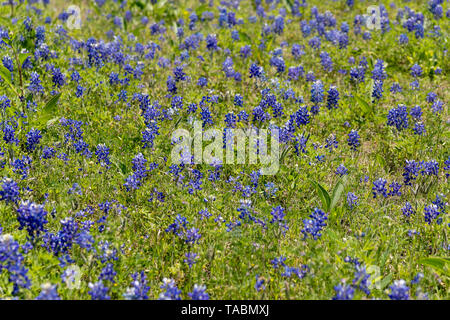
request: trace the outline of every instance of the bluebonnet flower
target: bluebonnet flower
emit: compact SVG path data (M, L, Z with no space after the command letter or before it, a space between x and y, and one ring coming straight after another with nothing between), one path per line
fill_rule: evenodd
M28 87L28 90L34 94L44 93L44 89L41 83L40 77L38 73L33 71L30 75L30 83Z
M1 109L5 110L6 108L11 107L11 100L5 95L0 95L0 109Z
M36 300L61 300L61 299L58 294L56 287L58 287L56 285L52 285L49 283L47 283L42 285L42 289L40 293L36 298Z
M320 49L321 45L321 42L320 37L315 36L311 38L308 43L312 48L317 50Z
M360 137L357 131L353 129L352 129L348 136L347 142L351 149L352 150L356 151L357 147L361 144L360 143L359 139Z
M103 281L99 281L95 283L89 283L88 286L90 290L88 292L91 297L92 300L108 300L111 298L108 294L109 288L104 286Z
M304 74L304 70L302 66L298 66L294 67L289 67L288 72L288 76L289 80L294 81L298 80L301 76L302 78Z
M406 163L404 167L403 178L404 176L404 184L407 185L411 185L411 181L415 180L419 173L422 165L414 160L406 160Z
M15 137L15 127L12 125L8 123L6 123L3 128L3 132L4 134L3 138L6 143L10 144L15 143L17 146L20 141Z
M388 194L390 196L401 196L400 187L401 189L402 185L396 182L392 182L389 186L391 189Z
M417 80L415 80L411 82L410 85L411 89L414 90L419 90L420 86L419 81Z
M185 254L186 259L185 257L184 261L187 265L188 263L189 268L193 268L191 267L198 261L196 261L198 258L198 254L189 252Z
M347 204L351 211L357 204L358 198L354 193L350 192L348 192L347 197Z
M19 292L20 288L31 288L31 282L28 276L28 270L23 266L23 262L24 258L20 251L20 245L14 239L11 235L7 234L0 234L0 269L3 273L4 271L8 271L9 275L8 281L13 284L13 290L12 294L16 296Z
M446 214L446 207L448 204L449 203L445 202L445 198L444 195L440 194L442 195L437 194L439 195L436 195L436 198L432 203L437 206L441 214Z
M423 71L422 72L422 68L418 64L414 64L411 68L411 75L416 78L421 76Z
M261 277L258 275L255 276L256 280L255 285L255 290L259 292L259 291L263 291L267 288L266 287L264 284L265 280Z
M419 284L420 280L423 279L424 275L424 274L420 272L418 273L417 274L410 283L412 284L410 285L414 285Z
M277 16L275 19L273 24L272 25L272 30L274 33L279 35L283 33L284 27L284 20L282 16Z
M407 286L405 281L403 280L395 280L393 284L390 287L391 292L388 295L391 300L409 300L409 292L410 288Z
M437 98L437 94L434 92L429 92L426 97L426 101L430 103L433 103Z
M275 185L275 184L271 182L267 182L265 186L267 194L270 196L275 196L277 191L278 191L278 189Z
M372 78L373 80L384 81L387 77L387 75L384 66L384 61L380 59L379 58L376 62L376 63L372 72Z
M277 73L282 73L284 72L286 67L285 64L283 57L279 56L272 56L270 60L270 65L275 66L277 69Z
M316 77L313 71L308 71L308 72L305 77L307 82L314 82L316 81Z
M76 89L75 95L78 99L79 98L83 96L85 91L86 91L86 89L80 85L78 85Z
M436 113L440 113L443 109L443 107L444 103L440 100L435 100L432 105L431 108L432 108L432 112L436 114Z
M326 225L325 221L328 219L328 215L323 211L317 208L315 208L313 212L309 217L311 219L304 219L303 221L304 225L304 229L300 230L304 235L305 240L309 235L315 240L316 240L321 237L321 232L322 230Z
M348 173L348 169L342 164L340 164L337 168L335 172L336 174L340 176L347 175Z
M395 82L394 82L390 88L390 92L393 93L397 93L402 92L402 88L399 83Z
M42 151L42 155L41 158L44 159L50 159L54 157L56 153L56 151L51 147L45 146Z
M333 148L337 149L339 144L337 140L336 141L336 136L333 134L331 134L326 140L325 148L330 152L332 152Z
M406 217L410 217L412 215L416 213L409 202L406 202L404 206L401 208L402 214Z
M370 276L371 275L366 272L366 267L358 263L356 264L355 265L355 271L354 278L352 284L356 287L362 291L367 295L369 295L370 291L369 287L370 283L369 280Z
M133 281L131 283L131 287L127 288L126 293L124 293L124 295L125 299L130 300L147 300L149 299L148 294L148 290L149 292L150 288L147 284L147 280L144 271L139 272L141 273L134 273L132 276Z
M377 195L382 195L385 199L387 196L387 192L386 185L387 181L385 179L381 178L380 178L373 182L372 194L373 192L373 198L377 198Z
M298 44L293 44L292 47L291 52L294 57L294 58L298 59L299 58L303 55L305 54L304 50L304 47Z
M115 248L113 246L109 241L100 241L99 244L100 248L99 255L98 257L101 263L105 263L109 261L117 261L118 259L118 250Z
M295 267L291 267L286 265L284 267L284 271L285 272L281 273L281 276L290 278L293 275L295 275L299 278L297 279L302 279L306 276L309 271L309 267L307 265L303 265L299 268Z
M427 175L429 176L433 175L437 176L439 171L439 164L437 161L433 160L427 162L426 161L422 161L421 164L421 169L420 173L423 175Z
M180 215L177 215L175 219L174 223L170 224L166 230L164 231L169 232L171 232L180 237L182 237L184 233L184 232L187 228L187 224L189 223L186 218Z
M62 253L67 254L72 247L75 237L77 236L78 226L77 222L72 218L67 218L60 221L62 229L55 234L47 231L43 237L44 247L50 252L57 256Z
M160 288L166 290L160 294L159 299L160 300L181 300L180 296L181 292L177 287L174 280L172 279L164 278L163 280L163 284Z
M154 140L159 133L159 128L155 121L150 121L152 122L148 123L146 128L142 133L142 142L144 143L143 148L153 148L154 142Z
M98 280L108 281L115 282L114 279L117 273L114 269L112 263L107 263L105 267L102 269L100 274Z
M184 71L184 67L182 66L176 66L173 70L174 78L176 82L181 81L183 81L187 79L186 73Z
M217 42L217 38L216 34L208 34L206 38L206 48L211 51L215 51L218 50Z
M203 122L202 125L204 127L208 124L213 124L213 119L212 121L211 113L208 107L206 106L204 107L202 107L201 110L200 114Z
M189 244L194 244L198 242L201 237L201 234L199 233L199 229L192 227L191 229L187 229L185 233L185 242Z
M61 68L53 68L52 71L52 76L53 86L57 86L59 88L65 84L65 77L62 73L60 69Z
M202 285L199 285L195 284L193 289L192 292L188 293L188 296L193 300L209 300L209 296L207 292L206 294L206 286Z
M20 191L18 186L16 182L13 180L9 178L3 178L0 193L0 200L5 201L7 203L11 202L16 203L20 198Z
M247 45L246 45L240 48L240 56L245 59L249 57L252 53L251 46Z
M331 58L327 52L326 51L322 51L319 56L320 56L322 67L323 67L325 71L330 72L333 70L333 62Z
M40 233L44 231L44 225L48 223L47 218L46 220L47 213L42 205L36 204L32 202L28 201L22 202L17 210L18 215L17 219L20 225L18 230L26 229L31 240L33 241L39 237Z
M71 74L71 80L77 83L81 80L81 77L78 71L77 70L73 70L73 72ZM115 74L118 78L118 74L116 74L113 72L110 74Z
M374 101L382 98L382 94L384 90L383 89L383 81L379 80L375 80L374 83L372 94L372 96L374 99Z
M204 77L200 77L198 80L197 85L201 86L199 87L203 87L207 86L208 82L208 80Z
M409 38L408 38L407 34L400 34L399 39L399 43L402 44L407 44L409 42Z
M39 143L41 138L42 138L41 133L41 131L33 128L26 134L26 138L27 148L29 151L33 151Z
M314 104L314 105L311 109L311 113L316 114L319 112L319 106L318 104L323 101L324 97L323 96L324 91L323 89L323 85L321 80L317 80L312 84L311 91L311 99L310 99Z
M14 159L14 160L12 164L13 168L13 172L23 175L21 176L22 180L27 178L28 177L28 173L30 169L30 165L32 161L32 159L30 157L26 156L22 156L22 159Z
M272 265L274 269L279 269L277 268L282 267L286 266L285 262L287 257L281 256L277 258L275 258L269 262L272 264Z
M315 103L315 104L319 103L323 101L323 85L321 80L318 80L314 82L311 89L311 102Z
M300 153L301 152L306 154L307 152L306 148L309 137L309 136L306 137L302 135L300 136L296 136L295 138L295 142L294 146L296 154L299 155Z
M336 293L336 295L331 299L336 300L352 300L354 295L354 290L352 286L343 284L344 285L339 284L339 285L333 287Z
M426 206L424 209L424 214L425 222L431 225L432 222L437 219L441 212L439 210L438 206L434 204L433 204Z
M264 71L263 68L254 63L250 66L249 73L250 71L250 78L256 77L254 78L260 78L264 75Z
M14 68L14 64L12 59L8 56L4 56L2 60L3 65L7 70L11 72L11 76L13 74Z
M426 131L424 124L420 122L416 123L415 124L415 125L413 129L414 134L419 135L423 135Z
M328 89L327 105L326 105L329 110L334 109L338 107L339 96L339 92L335 86L330 86L329 91Z
M94 238L93 237L88 231L84 230L83 230L77 234L76 237L75 242L82 248L88 250L86 251L90 251L93 249L93 245L95 242Z
M420 106L416 105L416 106L411 108L410 114L414 119L419 120L420 120L422 115L422 111Z
M97 147L95 154L96 154L97 158L97 163L100 163L102 167L103 166L109 167L110 163L109 155L110 149L104 144L99 144Z
M276 222L280 223L284 221L285 215L284 208L280 206L276 206L278 207L273 207L271 212L272 218L270 222L270 223L274 223Z
M444 170L447 171L449 171L450 169L450 156L448 156L447 161L446 159L444 163L445 165ZM446 177L448 178L450 175L450 173L446 172Z
M203 220L204 218L208 218L207 219L213 215L208 211L208 209L206 208L204 209L199 211L199 213L201 217L200 219Z

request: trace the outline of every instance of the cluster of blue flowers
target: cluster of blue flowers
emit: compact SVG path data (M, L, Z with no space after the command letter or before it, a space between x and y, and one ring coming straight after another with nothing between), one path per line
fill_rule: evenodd
M304 219L303 221L304 227L301 231L303 234L305 239L309 236L316 240L321 237L321 233L323 229L326 225L326 221L328 218L328 214L321 210L322 209L315 208L314 209L313 213L308 217L311 219Z

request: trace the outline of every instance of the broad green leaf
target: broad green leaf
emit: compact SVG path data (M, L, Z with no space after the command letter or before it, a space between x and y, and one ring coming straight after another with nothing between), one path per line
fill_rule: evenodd
M355 95L355 98L365 113L369 114L373 112L373 108L370 106L368 102L367 102L363 99L357 95Z
M448 275L450 275L449 271L448 266L450 266L450 258L434 257L430 257L428 258L424 258L419 260L419 263L430 267L441 273Z
M248 34L241 31L239 31L239 35L241 39L243 39L245 43L251 44L252 42L252 41L249 35Z
M11 81L11 72L2 65L0 65L0 75L3 80L7 83L17 96L18 95L19 95Z
M54 96L49 100L41 111L37 121L41 124L43 124L50 120L54 114L56 110L57 103L60 98L61 94L62 93L58 93L58 94Z
M315 188L321 200L323 208L326 212L329 212L330 209L331 199L328 193L318 182L310 180L311 183Z
M340 199L344 190L346 184L347 178L347 177L345 174L336 184L334 188L332 193L330 207L330 211L335 207L337 203Z
M132 6L136 6L138 7L142 10L146 9L145 8L145 4L143 2L139 1L133 1L134 2L130 5Z
M387 275L384 279L383 279L379 282L379 286L380 290L383 290L385 288L391 283L392 279L392 274Z
M30 55L30 53L20 53L19 56L19 60L20 66L23 66L23 64L25 61Z

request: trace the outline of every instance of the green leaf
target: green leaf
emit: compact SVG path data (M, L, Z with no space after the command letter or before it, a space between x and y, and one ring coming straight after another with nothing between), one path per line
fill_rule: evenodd
M11 72L7 69L4 66L0 65L0 75L2 78L10 87L14 92L17 95L19 95L11 81Z
M56 112L57 103L61 96L61 93L58 93L58 94L54 96L49 100L41 111L37 121L41 124L43 124L50 120L54 114L55 110Z
M131 8L133 6L135 6L141 9L142 10L146 9L145 8L145 4L143 2L139 1L135 1L131 4Z
M326 212L329 212L330 208L331 201L330 197L328 193L318 182L311 180L310 181L311 183L315 188L321 200L323 208Z
M345 187L347 181L347 177L345 174L336 184L334 188L332 193L330 207L330 211L335 207L341 197Z
M20 53L19 56L19 61L21 68L23 65L23 64L25 61L30 55L29 53Z
M373 112L373 108L371 108L371 107L368 102L367 102L363 99L357 95L354 96L358 103L366 114L369 114Z
M196 12L197 16L201 17L202 13L206 11L207 11L209 6L207 4L203 4L201 5L195 9L195 14Z
M450 258L434 257L430 257L428 258L424 258L419 260L419 263L428 266L441 273L448 275L450 275L449 268L448 270L448 265L450 265Z
M247 43L251 44L252 42L251 38L250 37L247 33L240 31L239 32L240 39L241 38L243 39L245 43Z
M390 274L387 276L379 282L380 291L381 290L382 290L388 286L388 284L390 284L392 280L392 274Z

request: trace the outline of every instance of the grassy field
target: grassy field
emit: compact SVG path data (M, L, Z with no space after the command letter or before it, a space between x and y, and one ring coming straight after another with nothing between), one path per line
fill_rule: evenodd
M447 1L344 1L286 0L218 1L110 0L76 1L18 1L0 6L0 109L1 113L0 254L0 299L450 299L450 251L448 204L450 164L448 102L450 98L448 40L450 9ZM196 162L187 157L177 164L171 151L181 142L172 138L181 128L191 133L197 120L203 133L203 151L210 143L205 138L209 129L219 129L218 143L225 148L227 129L267 130L279 145L278 171L263 175L261 163Z

